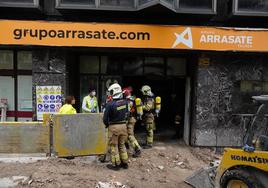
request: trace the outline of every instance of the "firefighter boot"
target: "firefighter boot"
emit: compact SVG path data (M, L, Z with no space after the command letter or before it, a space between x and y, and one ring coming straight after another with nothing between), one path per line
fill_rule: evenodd
M122 162L120 165L120 167L124 169L128 169L128 163L126 163Z
M139 148L135 148L135 150L132 156L132 157L137 158L141 156L141 150Z
M118 171L120 170L120 165L116 165L108 164L106 167L111 170Z

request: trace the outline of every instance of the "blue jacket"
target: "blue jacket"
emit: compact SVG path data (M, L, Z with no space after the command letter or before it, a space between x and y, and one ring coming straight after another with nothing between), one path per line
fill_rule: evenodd
M107 104L105 109L103 118L103 122L106 126L107 128L110 124L114 124L123 122L127 120L129 114L128 105L128 101L125 99L112 99L114 100L108 103Z

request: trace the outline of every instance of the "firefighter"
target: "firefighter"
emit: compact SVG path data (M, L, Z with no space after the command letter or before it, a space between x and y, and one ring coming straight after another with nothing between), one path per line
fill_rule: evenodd
M99 113L98 101L96 95L96 90L94 89L89 89L89 93L88 95L84 97L82 105L82 109L83 113Z
M107 165L108 168L114 170L118 170L121 168L127 169L128 167L128 156L127 151L125 146L125 142L127 141L128 136L127 132L126 121L128 117L128 104L127 100L123 98L123 95L121 87L119 84L114 84L109 87L108 91L109 91L113 98L113 100L108 103L107 102L106 108L104 112L103 121L106 126L108 129L109 135L111 136L109 145L111 152L111 156L110 156L112 164L113 165Z
M155 120L154 116L155 104L154 95L151 90L151 87L147 85L143 85L145 86L142 86L141 91L143 95L143 121L146 127L147 133L146 144L144 145L144 149L147 149L152 148L154 135L154 120ZM160 111L155 112L158 114L159 112Z
M60 108L59 113L60 114L75 114L77 113L76 109L71 105L74 105L75 104L75 100L74 96L67 96L65 100L65 104Z
M139 157L141 154L141 148L139 144L134 135L134 129L136 122L136 115L137 117L136 111L135 100L133 96L131 95L132 91L132 88L130 87L123 89L124 98L126 98L128 102L129 108L129 113L130 111L129 117L127 123L128 138L128 142L130 145L134 150L133 157Z

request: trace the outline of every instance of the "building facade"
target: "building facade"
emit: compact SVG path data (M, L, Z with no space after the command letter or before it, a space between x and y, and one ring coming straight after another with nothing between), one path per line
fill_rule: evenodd
M139 89L144 83L152 86L153 92L162 97L163 105L162 113L157 122L161 131L174 129L174 117L179 114L182 118L184 140L189 144L200 146L237 146L242 144L243 136L250 120L257 107L251 100L251 96L264 94L268 92L267 60L268 60L266 43L268 39L268 33L265 29L268 18L268 0L202 0L196 1L180 0L5 0L0 0L0 23L2 32L0 38L0 98L8 100L8 121L26 121L37 120L36 86L60 86L63 97L70 94L74 95L78 101L76 108L78 112L81 107L81 102L89 87L97 89L99 104L105 102L107 86L115 80L124 86L133 86L135 95L140 96ZM88 33L82 29L88 27L99 33ZM265 120L262 126L258 127L258 132L265 132ZM95 39L90 42L80 42L82 38ZM13 27L12 38L6 32ZM199 39L195 41L198 31L201 35ZM170 37L165 34L169 31Z

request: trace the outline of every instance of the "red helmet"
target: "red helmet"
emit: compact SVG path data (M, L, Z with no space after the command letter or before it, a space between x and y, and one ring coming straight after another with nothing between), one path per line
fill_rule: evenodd
M112 96L107 96L106 100L107 102L111 102L113 100Z
M131 87L126 87L128 88L123 88L123 93L125 98L131 97L132 91L133 91Z

